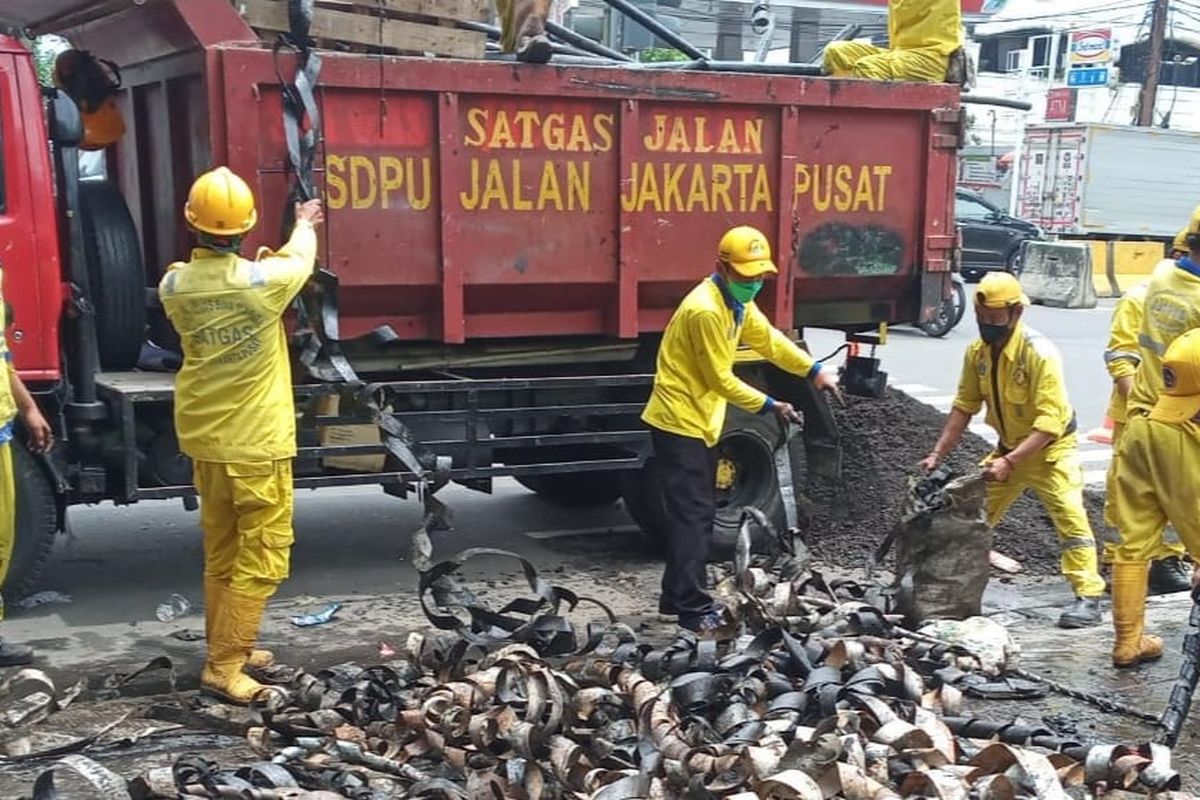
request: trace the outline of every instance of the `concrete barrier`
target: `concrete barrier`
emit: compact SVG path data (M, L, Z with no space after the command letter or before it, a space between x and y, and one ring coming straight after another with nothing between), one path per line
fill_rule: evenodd
M1092 259L1093 281L1096 293L1101 297L1120 297L1132 285L1146 279L1166 254L1166 247L1162 242L1144 241L1088 241Z
M1091 250L1087 243L1045 242L1027 242L1020 279L1022 286L1034 304L1066 308L1094 308L1098 302L1093 280Z

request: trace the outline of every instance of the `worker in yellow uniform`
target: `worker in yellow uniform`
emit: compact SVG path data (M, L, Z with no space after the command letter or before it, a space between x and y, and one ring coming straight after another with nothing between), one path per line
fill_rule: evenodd
M774 416L786 423L798 418L794 406L746 384L733 373L734 358L739 346L746 346L777 367L801 377L811 377L817 389L837 392L836 378L769 322L754 302L767 276L778 274L766 236L749 225L730 229L719 242L716 272L696 286L680 304L666 328L659 348L654 386L642 418L651 428L665 511L663 534L667 547L659 612L677 616L681 627L706 635L725 625L723 613L706 590L706 569L715 515L716 445L723 430L728 402L751 413Z
M1144 301L1148 287L1147 281L1131 286L1118 302L1112 318L1109 343L1104 356L1105 363L1114 383L1107 415L1113 423L1113 450L1117 449L1125 426L1127 415L1127 399L1141 357L1138 338L1142 326ZM1148 587L1150 594L1165 594L1186 591L1190 588L1192 570L1182 560L1186 553L1181 543L1168 531L1164 531L1164 537L1153 558L1149 573ZM1105 521L1110 528L1116 527L1112 512L1113 482L1115 475L1115 460L1109 463L1105 509ZM1115 543L1105 542L1103 555L1105 563L1112 564L1116 549Z
M19 418L30 448L38 453L47 451L53 443L53 431L32 396L18 375L7 346L6 330L9 316L3 297L2 285L3 275L0 271L0 588L4 583L10 566L16 531L16 488L12 448L15 434L15 422ZM33 653L30 648L0 639L0 667L25 665L33 661ZM3 618L3 605L0 601L0 618Z
M1158 656L1161 652L1161 641L1155 646L1143 646L1140 630L1148 574L1153 554L1145 522L1147 495L1138 491L1139 472L1125 476L1126 465L1132 462L1123 455L1131 449L1139 450L1149 445L1130 442L1136 426L1156 408L1166 387L1163 359L1174 341L1187 332L1200 327L1200 207L1195 210L1184 232L1188 255L1162 261L1153 271L1146 292L1142 324L1138 339L1140 362L1127 398L1127 424L1114 457L1114 490L1111 500L1113 518L1122 540L1115 552L1112 573L1114 624L1119 636L1113 653L1113 663L1124 668ZM1196 461L1174 461L1189 495L1195 495L1194 486L1200 474ZM1167 515L1194 561L1199 553L1187 536L1179 513ZM1178 459L1189 451L1177 445L1165 452ZM1181 439L1192 430L1184 425L1175 436ZM1166 521L1153 532L1161 540ZM1163 483L1161 491L1174 487L1176 483ZM1159 505L1169 501L1160 497Z
M194 460L194 481L200 498L205 558L204 582L208 652L201 679L202 688L235 703L248 703L263 686L242 671L245 666L267 666L273 661L269 652L254 649L266 603L289 573L293 507L292 460L296 453L294 404L287 342L281 317L313 273L317 244L314 227L324 219L319 200L295 205L295 225L288 243L277 252L262 248L253 261L239 256L243 236L255 226L257 215L251 187L224 166L200 176L191 187L184 214L198 242L190 261L170 265L158 288L166 313L180 335L184 357L175 388L175 425L182 452Z
M1157 380L1163 388L1150 409L1132 408L1125 432L1116 454L1117 468L1113 485L1115 514L1122 536L1114 571L1113 592L1113 621L1115 636L1111 660L1117 668L1127 668L1162 656L1164 642L1157 636L1144 636L1144 611L1148 565L1158 549L1165 526L1173 523L1192 558L1200 557L1200 494L1196 488L1200 477L1200 329L1192 329L1174 338L1157 365ZM1149 368L1144 361L1138 375ZM1200 581L1200 571L1192 577Z
M501 29L501 47L505 53L514 53L519 61L530 63L547 63L552 57L552 46L546 34L545 27L551 8L551 0L496 0L497 12Z
M831 42L824 52L824 70L835 77L849 77L879 80L927 82L943 82L947 80L952 56L963 47L961 0L890 0L888 17L889 47L884 49L862 41Z
M1028 300L1016 278L1008 273L990 273L979 285L974 304L981 337L968 347L954 404L937 445L921 465L930 472L955 448L973 416L986 404L988 424L997 432L998 445L986 462L988 523L995 528L1013 502L1027 489L1032 489L1055 525L1060 540L1062 572L1075 590L1076 601L1060 615L1059 627L1082 628L1101 622L1100 598L1107 587L1098 572L1096 546L1083 501L1084 475L1077 455L1076 420L1065 389L1061 357L1052 343L1021 322Z

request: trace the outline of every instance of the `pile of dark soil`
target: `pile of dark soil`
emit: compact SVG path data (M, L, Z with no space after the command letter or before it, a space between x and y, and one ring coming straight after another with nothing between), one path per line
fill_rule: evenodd
M848 398L846 408L835 409L843 439L843 479L841 483L802 473L803 447L798 441L793 448L793 459L802 480L796 489L810 500L811 524L805 532L816 557L843 566L860 566L901 516L901 504L908 489L909 477L917 473L917 463L929 453L941 432L946 417L934 408L890 388L887 396L881 400ZM995 549L1023 563L1026 574L1048 575L1059 574L1059 552L1054 527L1033 494L1027 491L1013 506L997 530ZM959 474L970 470L992 449L984 439L968 432L948 462ZM1102 530L1102 496L1088 492L1086 500L1096 535Z

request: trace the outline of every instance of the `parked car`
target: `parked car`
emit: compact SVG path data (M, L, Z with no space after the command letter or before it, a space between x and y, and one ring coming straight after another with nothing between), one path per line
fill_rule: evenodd
M956 190L956 221L962 237L961 273L964 279L971 282L977 281L988 271L1018 272L1024 241L1043 238L1044 232L1037 225L1012 216L993 205L977 193L960 188Z

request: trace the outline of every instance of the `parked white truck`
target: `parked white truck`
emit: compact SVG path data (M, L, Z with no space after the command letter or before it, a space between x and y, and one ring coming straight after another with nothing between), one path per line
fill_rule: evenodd
M1027 127L1019 165L1017 215L1060 237L1099 240L1171 240L1200 202L1200 133L1089 123L1036 125Z

